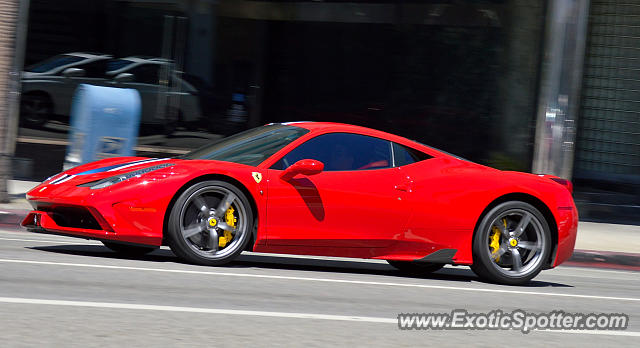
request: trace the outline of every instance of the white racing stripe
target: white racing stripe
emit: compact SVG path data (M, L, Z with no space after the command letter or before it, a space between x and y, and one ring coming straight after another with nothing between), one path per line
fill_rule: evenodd
M169 158L157 158L155 159L144 160L128 163L129 164L126 163L121 166L111 169L110 168L107 172L117 171L123 169L130 167L156 162L166 160Z
M71 175L65 174L59 178L49 183L49 184L53 185L57 185L70 180L74 178L77 175Z
M52 180L52 181L48 183L50 184L56 184L58 180L60 180L68 176L68 174L63 174L59 176L54 180Z
M337 321L350 321L376 323L380 323L397 324L397 319L374 317L351 316L305 313L296 313L282 312L262 311L207 308L202 308L160 305L97 302L81 301L55 300L20 298L0 297L0 302L7 303L64 306L98 308L122 309L143 310L196 313L217 314L250 316L273 317L303 319L313 319Z
M203 308L161 305L84 301L57 300L4 297L0 297L0 303L75 307L92 308L136 310L210 314L281 318L355 322L393 324L397 325L398 320L395 318L335 315L329 314L307 313L283 312L227 309L213 308ZM628 331L609 331L563 330L539 330L534 333L560 333L619 336L640 337L640 332Z
M401 283L366 281L324 278L317 278L290 276L284 276L257 274L205 271L161 269L153 268L122 266L70 263L26 260L0 259L0 262L9 263L34 264L43 265L77 267L103 269L111 269L168 273L191 274L252 278L302 281L332 283L352 284L378 286L416 288L473 292L499 293L517 295L546 296L551 297L585 299L615 301L619 301L640 302L640 298L620 297L588 295L527 291L509 290L497 288L477 288L433 285L421 284Z

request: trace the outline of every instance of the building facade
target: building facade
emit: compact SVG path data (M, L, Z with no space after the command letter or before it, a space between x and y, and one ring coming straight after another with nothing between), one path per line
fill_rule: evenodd
M233 132L271 122L300 120L335 121L362 125L396 133L500 169L547 172L573 177L582 215L606 220L622 210L629 217L639 203L640 105L634 98L639 89L633 72L640 71L634 29L640 26L640 5L617 5L612 1L526 1L522 0L442 1L138 0L30 0L19 119L15 155L24 165L18 175L38 181L61 170L68 141L70 107L74 89L81 83L138 89L143 105L137 153L144 156L163 156L180 154Z
M573 180L578 184L579 193L577 197L581 203L582 214L596 220L609 220L611 216L618 217L610 220L636 223L640 223L640 1L591 0L585 61L578 118Z

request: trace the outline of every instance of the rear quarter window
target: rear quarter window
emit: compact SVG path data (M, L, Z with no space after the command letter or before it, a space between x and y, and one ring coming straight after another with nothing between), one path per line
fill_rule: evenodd
M418 150L395 143L393 143L394 160L394 164L396 167L403 166L429 159L434 157Z

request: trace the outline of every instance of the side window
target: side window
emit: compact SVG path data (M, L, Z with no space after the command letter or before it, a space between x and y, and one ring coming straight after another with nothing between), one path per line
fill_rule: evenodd
M433 157L422 152L393 142L394 160L394 165L397 167L407 165L431 158Z
M298 161L304 159L314 159L323 162L325 171L340 171L359 170L378 169L391 167L390 142L377 138L355 134L345 133L330 133L313 138L297 147L286 155L279 161L270 168L283 170Z

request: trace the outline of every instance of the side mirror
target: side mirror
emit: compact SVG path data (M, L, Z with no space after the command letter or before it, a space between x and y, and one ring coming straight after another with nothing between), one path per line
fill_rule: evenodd
M118 83L131 82L132 82L135 80L135 76L133 74L129 73L121 73L117 75L116 75L113 80Z
M317 174L323 171L324 167L323 163L319 161L311 159L303 159L298 161L292 165L287 168L280 176L281 179L286 181L290 179L299 174L308 176Z
M68 68L62 71L62 75L65 77L81 77L85 76L85 71L84 69L76 68Z

